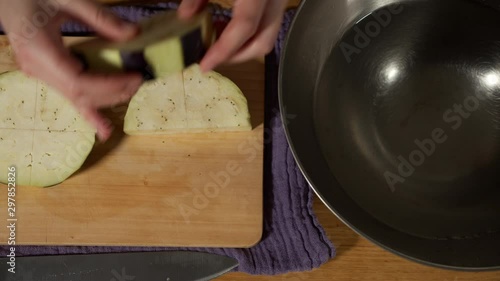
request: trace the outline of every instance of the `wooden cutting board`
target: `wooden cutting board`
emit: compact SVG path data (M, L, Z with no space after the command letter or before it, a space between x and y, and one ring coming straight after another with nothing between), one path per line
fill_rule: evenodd
M261 239L263 218L263 172L264 66L262 62L254 61L248 63L220 68L216 70L233 80L242 90L248 100L254 128L251 132L186 134L152 137L128 137L118 130L109 142L96 146L81 171L60 185L44 189L18 185L16 196L16 245L85 245L227 247L251 247ZM12 66L5 38L0 38L0 72ZM123 123L126 106L112 108L107 112L119 129ZM7 226L7 189L0 185L0 218ZM0 243L6 244L8 235L6 227L0 227Z

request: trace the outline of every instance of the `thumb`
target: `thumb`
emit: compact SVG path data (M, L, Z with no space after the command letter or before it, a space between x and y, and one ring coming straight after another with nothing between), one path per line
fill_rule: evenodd
M64 5L63 10L85 23L102 35L116 41L126 41L133 38L139 31L139 26L121 19L105 7L97 3L93 0L73 0Z
M111 121L105 117L96 109L88 107L80 107L78 109L81 115L92 125L97 129L97 135L98 139L102 142L106 142L110 137L115 129Z

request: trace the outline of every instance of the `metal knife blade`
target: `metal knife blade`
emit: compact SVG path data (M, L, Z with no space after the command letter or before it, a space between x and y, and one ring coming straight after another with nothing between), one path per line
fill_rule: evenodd
M211 280L230 271L240 264L236 260L229 257L205 253L186 251L168 251L166 252L151 252L104 254L44 256L34 257L17 257L14 264L10 263L10 259L0 258L0 280L5 281L206 281Z

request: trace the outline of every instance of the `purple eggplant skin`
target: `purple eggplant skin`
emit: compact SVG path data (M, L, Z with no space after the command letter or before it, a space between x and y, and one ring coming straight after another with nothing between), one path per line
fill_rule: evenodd
M135 52L131 52L121 51L120 54L125 71L130 72L137 72L141 73L144 81L148 81L156 79L157 76L153 70L153 69L146 60L144 56L144 51Z
M188 67L196 63L199 63L207 52L207 48L204 43L206 41L203 37L201 28L198 28L193 31L187 34L181 38L183 52L184 66Z
M72 51L72 55L79 60L82 64L84 70L86 71L90 69L89 63L87 61L85 55L76 51Z
M206 38L203 38L203 36L201 28L197 28L191 32L181 37L181 41L183 61L183 69L194 64L199 63L207 52L207 48L204 43ZM144 55L144 50L133 52L122 51L120 53L124 70L130 72L137 72L141 73L145 81L153 80L158 77L153 68L147 61Z
M128 51L122 50L118 52L120 53L121 67L117 67L117 66L109 62L103 57L98 57L98 62L93 61L95 65L91 65L87 59L87 54L73 50L73 55L81 61L87 71L96 72L100 73L104 71L116 73L117 72L136 72L141 74L144 81L156 80L159 76L155 69L148 61L145 56L145 48L141 50ZM182 63L180 71L188 67L201 61L209 48L208 42L211 42L207 37L213 34L203 34L202 27L195 29L192 31L179 38L182 49L181 54L166 54L166 56L171 55L182 55ZM94 61L97 58L92 57Z

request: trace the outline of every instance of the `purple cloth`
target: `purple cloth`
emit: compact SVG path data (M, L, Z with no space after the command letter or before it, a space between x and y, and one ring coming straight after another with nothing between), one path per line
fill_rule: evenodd
M196 248L169 248L119 247L99 247L19 246L16 250L20 256L95 253L182 250L200 251L224 255L236 258L240 264L236 271L259 275L271 275L311 270L320 266L335 256L335 249L333 245L328 239L324 230L319 223L313 211L312 206L314 195L301 173L290 151L279 114L277 83L278 59L288 27L294 15L294 11L289 11L286 15L284 24L277 42L275 52L268 57L266 71L266 106L266 128L264 188L264 231L263 238L259 244L250 249ZM117 13L127 19L134 21L152 14L162 9L175 8L177 6L167 4L163 6L123 7L113 8ZM231 15L229 11L218 8L214 13L215 19L229 21ZM64 26L64 32L89 32L84 27L74 24ZM2 247L0 253L3 257L7 254L6 247Z

